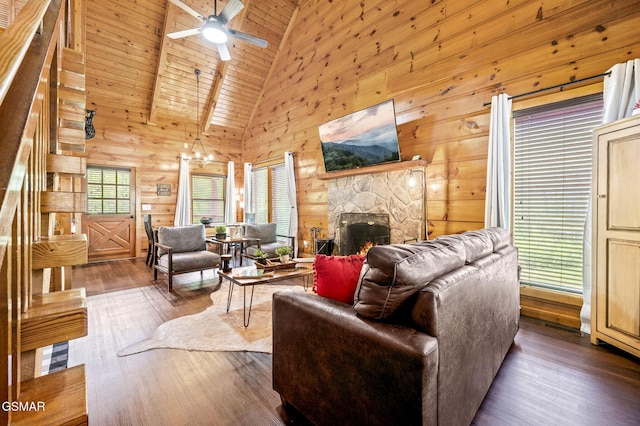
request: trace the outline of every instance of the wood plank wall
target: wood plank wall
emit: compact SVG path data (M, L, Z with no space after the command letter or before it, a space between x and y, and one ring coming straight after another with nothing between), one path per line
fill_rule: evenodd
M427 162L429 236L483 227L489 108L482 105L501 92L513 95L601 73L616 63L640 56L640 0L611 1L597 0L424 1L344 0L301 0L288 34L280 49L247 130L213 125L203 140L207 147L214 146L217 161L236 161L236 185L242 185L242 161L256 162L282 156L284 151L294 151L298 186L300 240L310 240L310 228L318 226L327 230L327 182L315 178L324 171L317 128L324 122L391 98L395 100L402 158L406 160L419 153ZM97 136L87 142L88 164L136 167L138 180L136 189L138 249L145 246L140 204L151 204L154 225L172 225L178 176L178 158L186 138L190 143L195 135L195 121L183 118L148 123L165 13L165 3L143 0L136 2L118 2L117 11L107 2L92 2L87 11L86 91L88 108L98 110L94 120ZM171 196L156 196L156 183L171 183ZM107 26L118 27L119 39L106 39L100 30ZM206 170L226 175L226 164L216 162ZM127 51L127 61L118 60L117 51ZM188 58L183 58L185 70L193 68Z
M254 162L280 155L287 149L295 152L300 212L300 240L310 240L310 228L316 226L327 229L327 182L316 179L316 175L324 172L317 128L322 123L391 98L395 101L402 159L407 160L417 153L430 162L427 168L429 236L433 236L483 227L487 141L489 130L489 107L483 106L493 95L504 92L514 95L602 73L614 64L640 56L640 1L578 1L467 1L445 0L426 2L410 1L340 1L310 0L302 3L291 33L284 45L244 143L243 159Z
M196 136L195 110L191 119L164 120L160 118L153 124L148 123L160 45L162 39L166 2L144 1L133 3L94 2L87 10L86 92L87 96L87 108L97 110L93 122L97 136L87 141L87 164L132 168L136 168L136 252L139 257L147 246L142 214L151 213L154 226L173 225L177 191L180 154L187 151L184 147L184 142L191 144ZM207 135L200 135L208 153L213 153L216 161L210 165L197 167L196 171L227 175L226 161L235 161L238 186L242 181L241 152L242 130L211 126ZM184 85L190 92L195 92L196 86L193 70L199 65L188 58L172 58L184 71ZM171 184L171 196L157 196L158 183ZM115 40L102 32L105 27L116 28L119 35ZM153 209L149 212L141 212L141 204L150 204ZM174 93L175 103L181 102L182 94ZM127 62L120 60L122 51L127 52ZM201 89L205 87L208 78L201 82Z

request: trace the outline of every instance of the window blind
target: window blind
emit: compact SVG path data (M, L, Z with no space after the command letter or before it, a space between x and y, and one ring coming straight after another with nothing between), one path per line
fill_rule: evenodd
M258 169L253 169L252 174L252 191L255 215L255 223L265 223L276 222L276 233L279 235L288 235L290 212L291 207L289 203L285 167L283 163Z
M191 174L191 181L192 223L200 223L201 217L212 218L212 224L224 224L225 193L226 177L217 175Z
M254 222L257 223L269 223L269 196L268 173L268 168L261 168L252 170L252 192L253 212L255 213Z
M289 227L291 206L289 202L288 195L286 173L284 164L282 164L272 168L272 179L271 183L272 189L272 205L271 210L272 216L272 222L277 223L277 234L282 235L289 235Z
M519 260L522 267L520 283L576 293L582 293L583 251L584 227L588 202L591 195L592 161L592 130L602 124L602 95L596 95L514 112L514 241L519 250Z

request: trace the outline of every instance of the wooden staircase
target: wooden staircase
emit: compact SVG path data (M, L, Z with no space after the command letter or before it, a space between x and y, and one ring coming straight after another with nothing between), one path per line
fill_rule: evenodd
M88 335L87 297L83 288L71 287L70 267L87 263L87 236L71 232L72 221L80 229L87 202L82 183L86 170L84 131L85 105L84 45L83 24L85 0L29 0L6 30L0 32L0 246L0 311L7 320L0 322L0 348L10 357L0 357L0 401L6 401L7 410L0 410L0 424L51 425L88 425L85 369L83 365L40 376L41 348Z

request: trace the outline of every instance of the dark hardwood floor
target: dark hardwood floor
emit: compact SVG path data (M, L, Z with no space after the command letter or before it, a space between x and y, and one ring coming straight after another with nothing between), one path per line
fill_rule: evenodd
M202 311L210 305L209 294L219 288L218 281L212 272L206 272L202 281L198 272L175 277L173 293L168 293L164 275L156 283L143 258L93 264L73 268L73 286L87 289L89 312L89 333L87 337L71 341L69 366L86 364L90 425L269 425L300 424L300 420L284 418L278 394L271 389L271 355L258 353L198 352L168 349L157 349L126 357L116 356L118 350L151 334L157 326L170 319ZM569 330L529 318L522 318L521 327L513 345L473 422L478 425L640 425L640 360L609 346L592 346L588 338Z

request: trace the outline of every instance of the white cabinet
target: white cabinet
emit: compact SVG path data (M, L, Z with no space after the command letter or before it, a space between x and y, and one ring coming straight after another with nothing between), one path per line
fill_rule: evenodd
M595 344L602 340L640 357L640 115L602 126L594 132L593 228L593 268L591 342Z

